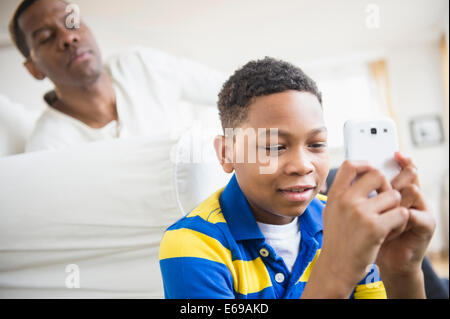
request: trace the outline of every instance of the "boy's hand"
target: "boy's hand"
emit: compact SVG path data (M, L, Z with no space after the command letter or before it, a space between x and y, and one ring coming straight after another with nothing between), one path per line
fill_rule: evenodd
M392 286L393 291L397 291L399 288L406 287L405 281L411 280L423 281L423 275L421 270L421 266L425 253L434 231L436 223L432 215L428 210L419 186L418 176L416 168L410 158L406 158L397 152L394 157L401 167L400 173L392 180L391 184L393 188L401 193L401 200L400 205L408 210L408 221L405 230L399 234L390 234L385 242L381 246L377 259L377 264L380 268L380 274L389 294L388 286ZM404 294L400 293L391 293L396 296L404 297Z
M366 274L365 268L375 261L381 246L388 235L393 236L400 233L405 229L409 215L408 210L400 206L401 200L400 193L392 188L390 184L381 172L368 165L367 162L345 161L338 171L334 182L328 194L327 204L323 213L324 227L322 251L317 261L305 290L306 296L314 296L316 291L314 281L320 282L323 291L330 291L329 297L342 297L347 298L358 282L363 279ZM377 189L378 195L368 199L368 194ZM356 182L352 183L358 175L360 177Z

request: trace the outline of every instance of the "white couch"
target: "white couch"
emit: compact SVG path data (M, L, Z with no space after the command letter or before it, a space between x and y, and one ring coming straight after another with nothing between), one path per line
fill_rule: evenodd
M0 157L0 298L163 298L163 291L158 259L159 242L166 228L193 208L211 193L225 185L230 177L223 172L213 154L212 139L215 132L194 125L180 137L155 139L143 137L87 144L58 151L46 151ZM200 148L202 155L200 159L196 154Z
M23 153L25 148L25 143L33 128L35 122L42 112L42 106L37 104L35 108L30 108L18 103L13 102L8 98L0 93L0 157L14 154Z

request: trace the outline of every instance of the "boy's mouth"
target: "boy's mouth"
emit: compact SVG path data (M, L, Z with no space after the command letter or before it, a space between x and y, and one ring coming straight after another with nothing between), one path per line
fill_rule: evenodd
M307 200L311 198L311 196L316 187L311 185L295 185L297 186L288 187L280 189L279 190L282 195L287 199L291 201L302 202Z

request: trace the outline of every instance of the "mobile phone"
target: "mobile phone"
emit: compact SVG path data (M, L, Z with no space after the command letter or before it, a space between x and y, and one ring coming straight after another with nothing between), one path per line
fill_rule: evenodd
M364 160L369 162L369 164L378 169L385 175L389 182L400 172L400 168L394 157L394 153L399 150L396 125L392 119L386 118L373 120L350 120L345 122L344 127L345 158L349 160ZM370 196L375 195L371 193Z

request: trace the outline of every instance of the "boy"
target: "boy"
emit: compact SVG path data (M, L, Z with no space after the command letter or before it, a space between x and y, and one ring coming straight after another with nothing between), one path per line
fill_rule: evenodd
M235 73L223 86L218 104L224 132L231 128L258 132L253 138L249 135L244 143L237 143L240 130L230 141L229 136L221 136L215 140L216 153L225 172L235 173L226 187L218 191L166 231L160 246L160 261L166 298L420 298L425 297L421 262L434 230L435 223L420 193L416 170L410 159L396 152L395 157L401 168L400 174L389 183L381 173L364 162L343 162L327 199L317 195L328 174L327 131L322 117L321 95L314 82L298 68L286 62L266 58L258 61L251 61ZM255 150L266 152L268 161L249 160ZM275 169L270 174L262 173L261 169L275 163ZM271 128L277 128L276 142L265 137L272 136ZM378 196L367 198L371 190L377 190ZM244 160L237 160L239 154L244 154ZM353 184L356 175L361 177Z

